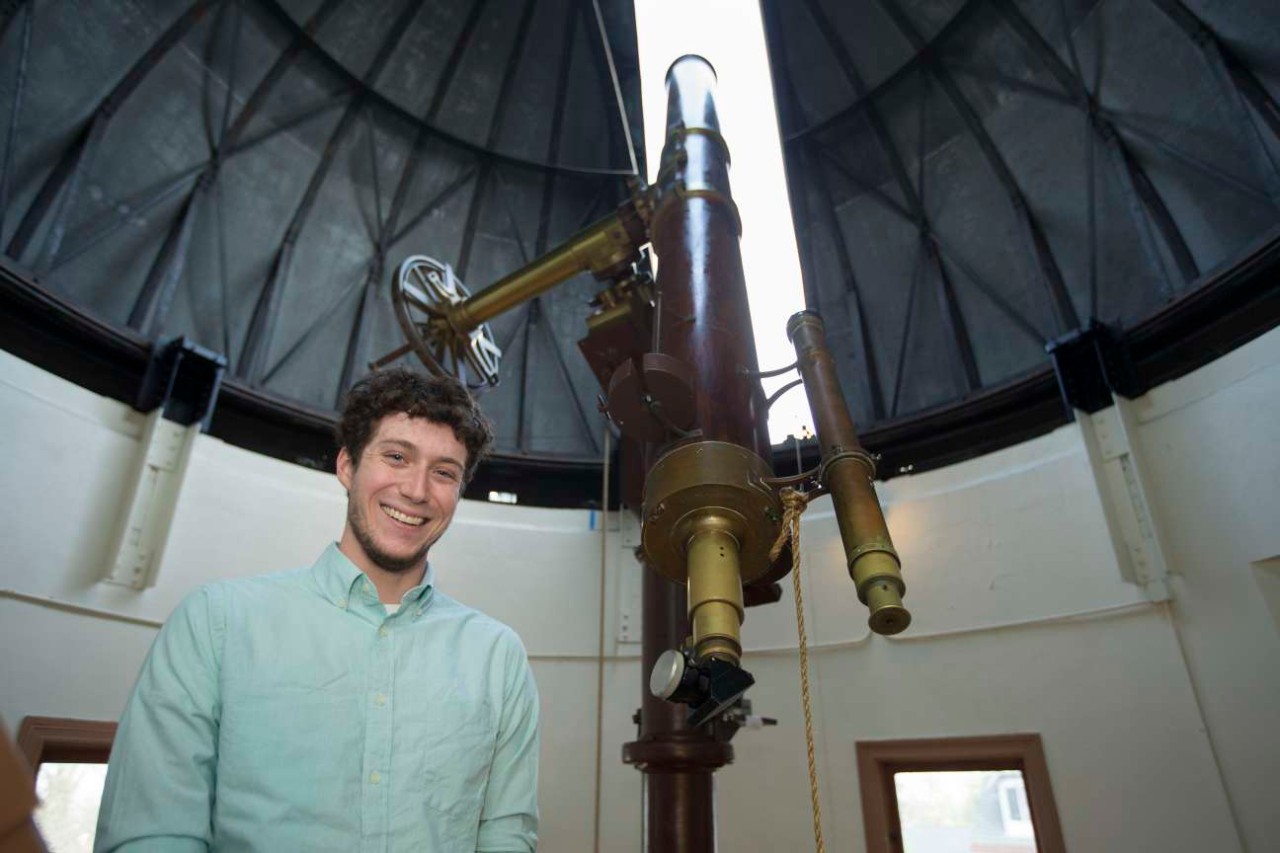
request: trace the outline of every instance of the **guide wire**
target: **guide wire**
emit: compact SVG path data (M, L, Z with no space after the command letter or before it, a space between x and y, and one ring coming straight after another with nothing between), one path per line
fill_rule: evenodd
M640 177L638 161L629 121L617 71L607 33L602 12L600 7L599 0L592 0L597 25L617 105L618 116L622 127L630 163L632 175Z
M602 468L601 523L601 556L599 582L600 586L597 662L595 772L593 820L594 851L600 851L602 785L604 696L606 585L608 557L608 520L610 481L610 446L611 432L606 422L604 430Z

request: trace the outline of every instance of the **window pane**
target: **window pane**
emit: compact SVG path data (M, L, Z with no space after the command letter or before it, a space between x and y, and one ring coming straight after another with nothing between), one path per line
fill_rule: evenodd
M1021 771L997 771L898 772L894 780L905 853L1034 853L1036 848Z
M92 845L107 768L107 764L92 764L74 763L63 764L46 762L41 764L36 781L36 792L40 802L34 814L35 821L51 853L90 853Z

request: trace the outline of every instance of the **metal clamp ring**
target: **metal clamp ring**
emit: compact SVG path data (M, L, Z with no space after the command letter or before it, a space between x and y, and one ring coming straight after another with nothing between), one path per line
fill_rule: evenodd
M854 450L845 450L834 453L821 461L818 471L818 481L825 483L827 470L837 462L850 458L854 459L862 463L867 472L870 479L874 480L876 475L876 467L874 457L862 448Z

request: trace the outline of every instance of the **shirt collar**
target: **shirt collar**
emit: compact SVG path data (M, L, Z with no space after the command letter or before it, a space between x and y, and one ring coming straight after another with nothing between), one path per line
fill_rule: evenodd
M340 550L335 541L326 548L312 567L312 575L322 595L337 606L346 608L348 601L357 600L362 593L371 596L376 604L376 594L364 573ZM429 562L421 582L406 592L401 600L402 607L417 603L427 604L434 586L434 572ZM361 587L367 583L367 588L362 591Z

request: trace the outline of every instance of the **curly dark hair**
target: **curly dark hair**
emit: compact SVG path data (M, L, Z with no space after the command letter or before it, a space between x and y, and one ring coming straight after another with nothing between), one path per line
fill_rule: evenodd
M470 481L479 463L489 452L493 443L493 428L468 391L456 379L416 373L403 367L373 372L355 384L348 392L335 431L338 444L347 450L356 465L380 422L385 416L401 413L451 427L456 437L466 448L468 453L464 484Z

